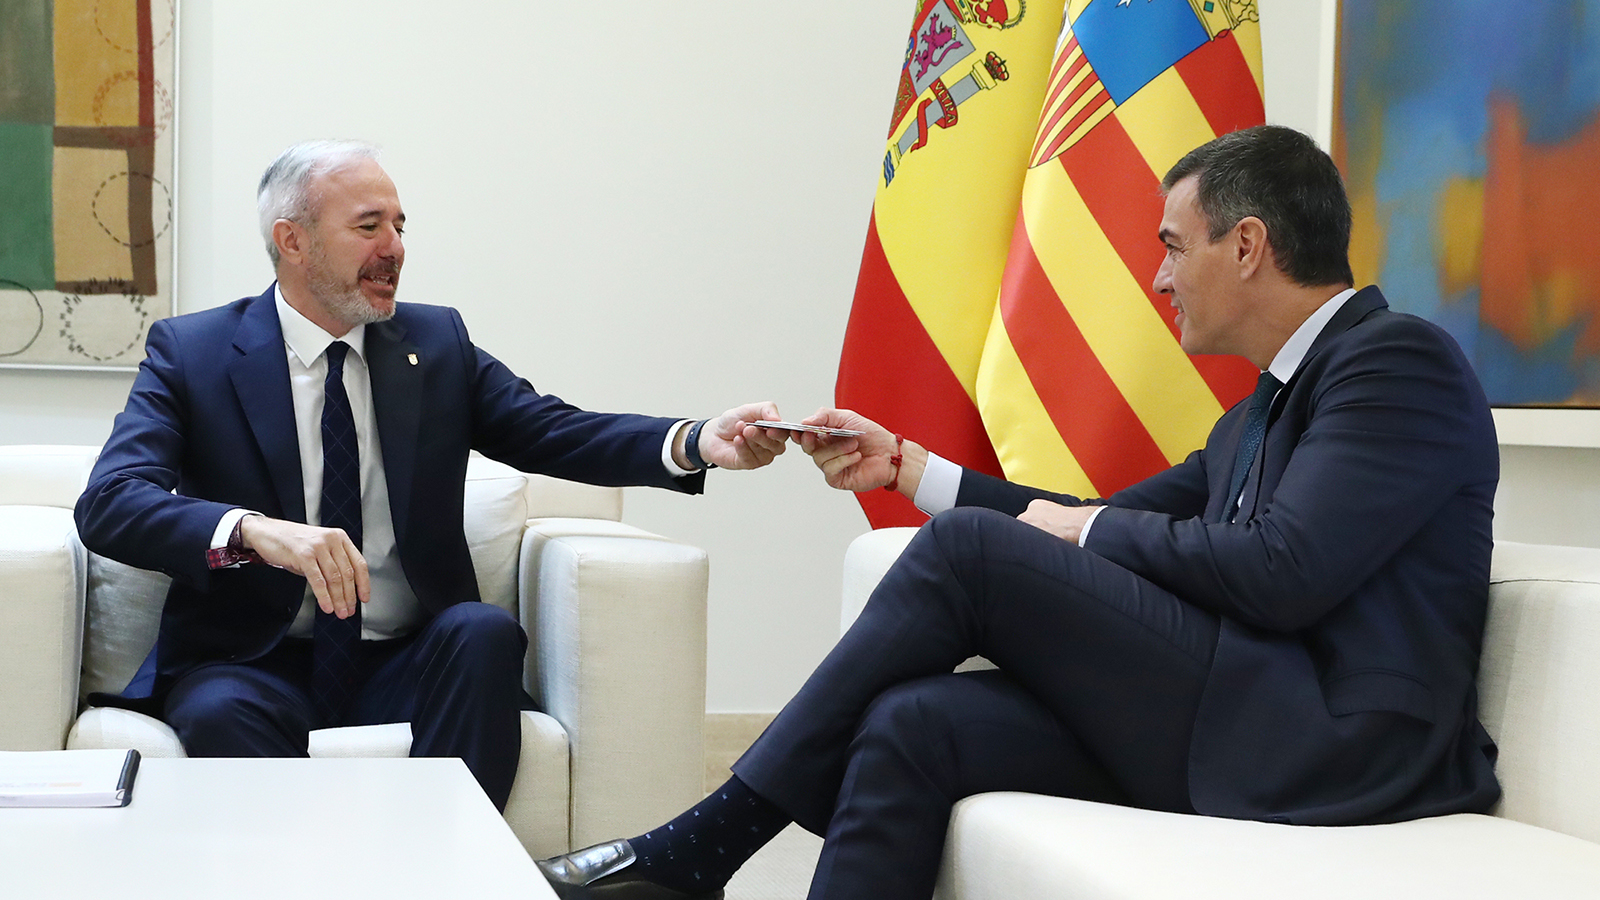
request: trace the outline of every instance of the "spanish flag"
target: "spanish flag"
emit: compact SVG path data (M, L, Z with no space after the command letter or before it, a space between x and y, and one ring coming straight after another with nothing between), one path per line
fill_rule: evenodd
M903 79L841 362L836 399L958 463L1032 485L1084 495L1106 495L1175 463L1199 445L1222 410L1250 392L1256 372L1235 357L1187 357L1178 345L1174 310L1149 288L1159 264L1160 177L1187 151L1222 133L1263 122L1259 25L1253 0L1070 0L1064 10L1036 1L1015 6L996 38L1024 31L1034 42L1013 48L995 95L1016 84L1016 104L1031 102L1029 127L1019 152L1016 128L978 130L978 95L938 119L899 112L945 108L939 91ZM914 29L905 72L916 73L930 17L976 23L981 3L924 0ZM920 514L879 491L859 496L874 527L920 521ZM914 181L923 159L903 148L933 149L941 137L962 156ZM994 164L980 184L970 168L975 144ZM930 119L937 132L904 139L905 130ZM1054 49L1037 54L1037 34L1047 27ZM956 221L967 229L955 246L949 240Z
M908 435L948 459L998 476L1002 472L978 411L977 378L987 332L993 317L1061 15L1060 0L1006 0L919 0L906 52L836 386L836 402ZM918 523L926 518L898 495L876 490L858 495L873 527Z

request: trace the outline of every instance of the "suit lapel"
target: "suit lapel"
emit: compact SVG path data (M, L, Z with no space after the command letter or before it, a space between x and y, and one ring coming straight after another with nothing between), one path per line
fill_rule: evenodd
M234 347L240 354L228 367L229 377L266 466L285 518L295 521L305 521L303 484L285 346L272 293L270 289L247 306L234 337Z
M407 338L404 326L392 320L368 326L366 334L366 358L397 546L403 546L416 464L423 379L418 347Z
M1317 335L1287 384L1276 395L1270 408L1267 421L1268 433L1285 406L1289 395L1296 387L1301 372L1306 369L1306 364L1313 358L1333 339L1351 328L1377 310L1387 309L1386 300L1376 286L1368 286L1355 294L1337 311ZM1245 483L1238 516L1239 521L1247 519L1256 514L1261 478L1261 469L1269 444L1264 438Z

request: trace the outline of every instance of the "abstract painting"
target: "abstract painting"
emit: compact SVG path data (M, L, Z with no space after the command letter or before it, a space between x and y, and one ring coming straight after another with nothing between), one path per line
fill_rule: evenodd
M1452 333L1471 359L1493 405L1511 407L1600 407L1600 255L1588 234L1600 200L1600 0L1542 0L1536 4L1459 0L1448 4L1367 0L1345 0L1340 4L1333 150L1349 185L1356 216L1351 254L1358 284L1378 283L1395 308L1427 317Z
M172 312L174 62L176 38L175 0L0 0L0 366L130 368L142 360L144 336L152 322Z

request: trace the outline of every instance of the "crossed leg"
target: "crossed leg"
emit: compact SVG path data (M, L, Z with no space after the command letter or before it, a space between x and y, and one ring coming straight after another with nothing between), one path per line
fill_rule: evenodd
M926 898L931 891L952 803L980 790L1020 790L1122 802L1151 808L1188 811L1187 747L1218 634L1218 619L1118 566L999 512L960 508L937 517L920 531L874 593L859 619L733 771L750 789L827 839L811 898ZM993 660L1002 674L966 677L945 674L973 654Z

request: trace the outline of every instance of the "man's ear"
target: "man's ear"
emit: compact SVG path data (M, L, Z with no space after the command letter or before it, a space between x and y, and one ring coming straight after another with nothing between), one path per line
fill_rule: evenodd
M305 233L300 226L286 218L278 218L273 225L272 236L281 260L298 264L303 262L305 251Z
M1272 265L1271 249L1267 239L1267 230L1263 221L1254 216L1247 216L1239 221L1234 227L1236 260L1239 267L1239 275L1241 279L1249 278L1264 267Z

